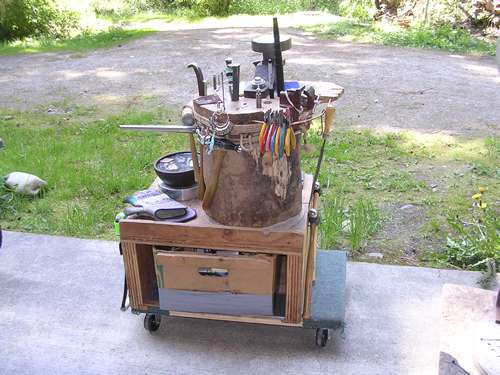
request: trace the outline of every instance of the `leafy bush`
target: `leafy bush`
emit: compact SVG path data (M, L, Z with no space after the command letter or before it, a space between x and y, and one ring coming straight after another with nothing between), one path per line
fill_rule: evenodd
M90 6L95 14L109 16L114 15L118 16L123 15L129 15L145 11L164 11L175 5L176 1L174 0L169 1L155 0L90 0Z
M77 27L79 18L77 13L60 9L53 0L3 0L0 4L0 40L9 40L20 39L32 36L36 37L41 36L62 37L66 37L72 29Z
M489 42L476 38L472 37L469 31L463 28L454 28L448 25L437 27L417 27L406 30L391 32L379 32L379 38L382 43L390 45L403 46L409 46L423 48L436 48L456 52L465 52L477 50L485 50L489 55L494 55L494 43Z
M228 15L230 5L232 1L230 0L195 0L193 5L193 9L196 14L200 16L221 16Z
M305 27L305 31L310 31L314 33L324 34L335 37L347 37L351 40L380 43L387 45L391 45L407 47L428 48L439 49L462 53L487 54L495 57L495 43L475 37L466 29L462 28L454 28L448 25L442 26L417 26L404 29L395 29L391 31L384 31L378 24L370 22L361 22L353 20L344 20L323 25L318 25Z
M339 15L353 18L365 21L372 19L375 11L372 0L341 0L339 4Z
M337 10L338 1L316 0L291 0L287 1L281 0L271 0L267 1L257 0L233 0L229 8L229 14L249 14L253 15L260 14L281 14L307 10L328 10L333 12Z

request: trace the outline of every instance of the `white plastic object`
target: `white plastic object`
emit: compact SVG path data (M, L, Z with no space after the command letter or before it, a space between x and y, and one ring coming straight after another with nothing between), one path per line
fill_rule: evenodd
M45 181L34 175L22 172L13 172L4 177L4 182L6 187L18 193L31 196L37 196L40 192L47 184Z

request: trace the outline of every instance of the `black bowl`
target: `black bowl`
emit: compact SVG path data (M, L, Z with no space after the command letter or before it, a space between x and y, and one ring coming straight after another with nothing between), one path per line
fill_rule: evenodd
M192 167L187 170L185 169L181 171L166 171L158 168L158 164L165 158L171 158L175 156L175 155L184 154L191 156L191 151L182 151L180 152L172 153L164 156L155 161L154 166L155 171L157 175L165 184L175 188L179 188L190 187L195 184L194 171Z

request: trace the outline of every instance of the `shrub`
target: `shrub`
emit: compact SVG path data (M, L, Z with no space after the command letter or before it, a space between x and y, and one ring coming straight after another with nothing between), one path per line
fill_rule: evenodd
M365 21L372 19L374 14L375 10L372 0L341 0L339 4L339 15L349 17Z
M72 29L77 27L79 18L77 13L59 9L53 0L3 0L0 4L0 40L7 40L22 39L28 37L48 36L55 37L66 37Z
M290 0L286 1L282 0L270 0L266 1L258 0L233 0L229 8L229 14L276 14L281 14L307 10L328 10L333 12L337 10L338 1L318 0Z
M175 0L168 1L156 0L90 0L90 7L96 15L113 16L129 15L145 11L164 11L175 5Z

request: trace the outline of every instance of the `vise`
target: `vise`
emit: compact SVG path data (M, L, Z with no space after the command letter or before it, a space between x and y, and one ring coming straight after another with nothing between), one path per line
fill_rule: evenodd
M244 87L244 97L249 98L255 98L258 90L261 92L262 99L268 96L274 97L275 92L279 97L279 92L284 89L278 87L279 76L283 77L283 64L281 58L281 52L291 49L292 44L290 36L279 36L279 41L280 51L277 55L275 40L273 35L265 35L253 39L251 43L252 50L263 54L262 60L253 62L255 69L254 78Z

